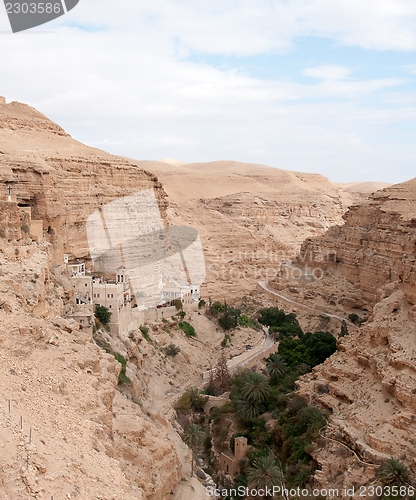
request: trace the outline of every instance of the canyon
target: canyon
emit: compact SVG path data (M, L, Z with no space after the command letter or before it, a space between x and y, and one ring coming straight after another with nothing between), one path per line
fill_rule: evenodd
M416 381L416 218L416 180L390 187L378 183L340 186L319 175L291 172L270 167L229 161L186 164L174 161L141 161L114 156L76 141L60 127L29 106L0 98L0 182L4 195L0 205L0 375L0 401L2 448L0 467L0 498L58 498L148 500L205 498L205 490L197 478L190 478L190 452L180 438L172 404L187 386L201 384L202 374L220 355L223 332L197 310L187 313L199 336L195 339L184 337L173 318L149 325L150 342L137 331L125 338L112 338L104 332L102 340L128 360L126 374L133 383L129 390L117 383L122 364L98 345L77 322L62 317L71 286L69 280L57 272L66 254L71 261L79 259L92 266L86 222L94 212L121 198L145 191L153 192L164 228L187 225L196 229L201 239L207 275L200 292L206 300L253 301L258 305L278 305L297 312L302 325L319 325L328 313L346 319L353 313L364 321L360 327L348 326L349 334L338 340L338 352L299 380L298 394L332 412L327 430L313 452L319 467L313 480L318 487L359 484L372 479L378 464L388 455L398 456L416 473L415 433ZM245 344L261 342L262 334L250 329L241 332L228 354L240 355ZM173 358L163 355L163 348L170 343L180 346L182 352ZM293 301L296 306L255 286L265 280L272 291ZM327 323L335 334L342 323L334 317ZM11 186L13 203L7 201L7 186ZM354 450L366 465L339 443ZM384 188L368 197L370 190ZM42 222L36 232L34 221Z
M349 327L349 334L338 340L338 351L321 365L299 380L299 393L315 404L331 411L331 418L325 439L315 451L315 457L320 467L315 476L316 486L325 487L349 484L356 487L374 478L374 474L382 460L392 455L405 461L414 473L416 469L416 449L414 439L416 428L416 299L415 295L416 237L416 179L386 188L371 195L368 200L350 208L344 217L346 224L330 228L324 236L308 239L303 243L298 257L291 264L300 272L295 280L286 271L270 286L284 296L343 316L352 315L364 321L359 328ZM343 447L340 442L345 444L359 456Z

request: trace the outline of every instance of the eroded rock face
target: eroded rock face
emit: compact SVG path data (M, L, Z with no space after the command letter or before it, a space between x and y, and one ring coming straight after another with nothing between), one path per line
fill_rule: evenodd
M204 164L175 165L153 161L135 161L113 156L75 141L60 127L31 107L18 103L7 104L3 98L0 102L0 182L10 183L20 204L32 207L32 220L42 220L46 238L53 246L54 260L61 263L64 253L71 258L89 259L88 241L85 228L88 217L97 210L115 200L150 188L154 192L164 224L193 226L200 234L206 261L207 278L204 285L206 295L222 298L226 295L237 298L253 289L258 280L273 278L282 262L292 259L305 237L320 235L333 225L342 223L342 214L360 194L344 190L321 175L292 172L260 165L221 161ZM167 201L166 192L169 196L169 208Z
M190 224L199 230L204 247L207 270L207 278L204 285L208 295L221 298L226 296L236 298L252 290L258 281L275 277L282 262L294 259L304 238L322 234L331 226L342 223L342 215L357 197L345 192L323 176L293 172L256 164L228 161L179 165L156 163L151 167L161 181L169 197L168 220L176 224Z
M98 208L116 199L148 188L154 191L163 219L167 205L166 196L156 176L144 170L149 161L140 167L126 160L83 145L72 139L63 129L29 106L18 103L6 104L3 100L0 104L0 181L11 184L13 196L16 196L20 206L27 206L32 208L32 219L41 219L46 232L45 237L53 244L53 257L55 262L62 262L63 254L68 254L70 258L89 258L89 253L85 225L87 218ZM6 185L4 185L4 195L6 195Z
M319 289L323 297L338 279L347 280L361 298L361 306L373 311L369 321L359 329L349 328L350 333L338 341L338 351L322 365L316 367L299 381L299 392L312 402L330 410L332 414L326 436L332 439L322 439L314 454L322 470L315 475L316 484L323 487L348 485L359 486L373 479L379 463L390 456L399 457L416 473L416 340L415 305L416 273L415 268L416 250L416 179L378 192L367 202L353 208L345 215L345 226L330 229L324 236L306 241L302 247L303 254L308 256L305 266L322 266L326 273L321 285L311 282L310 287ZM340 445L337 441L343 442L357 452L362 461ZM302 288L305 293L309 285L303 283ZM296 263L301 268L302 263L300 258ZM336 258L326 259L327 254Z
M126 500L168 499L182 476L177 456L166 434L166 430L146 416L138 405L125 398L116 390L120 365L115 358L95 345L87 331L80 328L77 322L61 318L63 287L48 273L51 262L51 245L43 241L8 242L4 237L0 242L0 392L2 402L0 406L2 453L0 459L0 499L58 498L89 499L96 498Z
M302 245L300 253L301 257L294 263L300 267L308 266L312 268L318 266L324 270L342 275L360 291L364 302L371 306L377 302L379 288L388 283L398 280L403 283L409 300L415 304L415 297L411 287L414 282L416 241L416 179L408 182L387 188L372 195L368 201L352 207L344 216L345 225L333 227L322 237L306 240Z

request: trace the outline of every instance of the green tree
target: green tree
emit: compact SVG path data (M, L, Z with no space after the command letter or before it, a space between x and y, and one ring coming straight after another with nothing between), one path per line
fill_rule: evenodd
M245 314L241 314L238 318L238 323L240 326L247 327L251 325L252 323L252 322L249 316Z
M194 459L195 451L197 447L203 440L205 436L204 432L200 426L196 424L191 424L184 433L183 438L185 442L191 449L192 456L191 463L191 476L193 476L194 466Z
M198 308L200 309L206 305L206 301L204 299L200 299L198 303Z
M204 394L196 387L190 387L186 392L189 394L191 403L192 409L197 412L202 412L205 405L208 401L209 397L205 394Z
M405 486L410 484L411 479L411 475L409 469L398 459L392 457L383 461L377 473L377 477L380 479L381 483L385 486Z
M95 315L102 325L107 325L110 321L112 314L107 307L103 306L99 306L97 305L95 309Z
M253 372L248 374L245 378L244 382L241 389L241 393L244 398L252 401L256 401L260 403L264 402L268 397L270 393L270 387L266 378L261 374L257 372Z
M283 475L281 470L271 455L266 456L260 456L255 459L252 466L248 471L247 478L249 487L257 490L262 489L269 488L273 489L273 486L282 485L283 479ZM264 495L263 498L271 498L273 497Z
M265 408L261 402L255 400L245 399L237 399L235 402L236 411L238 416L246 422L255 418L265 412Z
M287 314L282 310L276 307L272 307L259 310L260 315L258 319L259 323L270 327L270 333L274 335L277 338L281 339L288 336L292 337L301 336L303 332L296 318L296 314L292 313Z
M214 316L218 316L219 314L224 312L226 308L226 305L218 301L217 301L213 303L210 303L209 310L210 314Z
M276 381L286 372L287 366L285 362L279 354L275 353L270 356L266 361L266 369L269 376L271 380Z
M222 316L219 318L218 322L221 327L225 330L229 330L237 327L238 323L237 318L227 312Z
M223 315L219 318L218 322L221 327L225 330L229 330L237 327L238 325L238 318L240 317L241 311L232 307L229 307L225 305L225 311Z
M300 435L306 432L312 426L316 429L318 429L325 425L325 420L324 416L322 412L318 407L311 406L304 407L298 412L295 425L294 425L293 429L296 435Z

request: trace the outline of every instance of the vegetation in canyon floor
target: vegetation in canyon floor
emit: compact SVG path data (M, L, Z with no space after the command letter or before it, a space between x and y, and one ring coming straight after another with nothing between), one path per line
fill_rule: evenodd
M229 318L235 318L234 325L238 326L241 316L243 324L262 324L269 327L270 333L280 342L278 352L268 357L264 371L240 369L231 377L228 371L225 356L221 356L209 383L202 393L193 387L183 394L177 405L178 419L186 431L190 425L199 425L201 430L205 432L205 439L196 447L207 466L207 470L217 480L227 481L227 476L221 474L217 453L232 452L236 436L247 437L250 451L240 465L240 472L234 479L234 485L253 486L260 473L272 477L275 471L281 468L284 480L288 486L303 486L308 482L316 467L311 455L314 441L319 437L319 429L325 425L326 414L320 409L310 405L294 393L296 380L336 351L336 339L328 332L303 333L294 313L287 314L278 308L261 309L255 318L247 318L237 309L217 302L210 305L209 314L228 327ZM220 407L213 407L209 415L205 415L202 410L205 394L220 395L230 391L229 402ZM262 470L270 463L269 472Z

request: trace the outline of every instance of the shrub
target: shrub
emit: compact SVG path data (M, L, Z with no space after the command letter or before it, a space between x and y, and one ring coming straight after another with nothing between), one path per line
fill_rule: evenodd
M30 228L29 225L25 224L24 223L21 227L21 229L24 233L28 234L30 232Z
M118 379L119 384L125 383L127 384L131 384L131 380L127 377L126 372L126 368L127 362L124 356L117 352L112 349L109 343L104 340L101 336L94 336L94 339L97 345L104 350L109 354L113 355L118 362L123 366L119 374Z
M221 345L222 347L226 347L231 340L231 337L227 334L225 334L225 335L222 341L221 340Z
M209 311L211 315L216 316L217 316L225 311L226 305L218 301L217 301L210 305Z
M247 327L252 325L252 321L251 320L246 314L243 314L238 317L238 323L240 326Z
M122 369L119 374L118 379L118 384L123 384L123 383L127 384L131 384L132 383L130 379L127 376L125 372L126 371Z
M292 313L287 314L282 310L276 307L271 307L269 308L261 309L259 312L260 315L258 320L260 324L266 325L270 327L270 333L274 334L275 338L279 338L281 340L286 337L292 337L301 336L303 332L296 318L296 314Z
M95 315L96 317L100 322L104 326L109 324L111 317L112 314L107 307L103 306L96 306L95 311Z
M181 348L172 343L163 349L166 355L174 357L175 356L181 351Z
M208 401L209 397L201 392L197 387L191 387L184 392L181 397L175 405L175 410L185 412L192 408L195 412L202 412L204 406Z
M205 300L201 299L200 299L198 303L198 308L200 309L206 305L206 304Z
M312 406L306 406L299 411L297 415L297 421L294 426L293 431L297 434L295 435L300 435L304 433L312 426L319 429L321 427L325 424L325 420L322 412L319 408Z
M183 321L179 323L179 325L180 329L184 332L187 337L196 337L196 333L195 330L191 324L185 321Z
M5 238L6 236L5 230L4 228L0 228L0 236L1 238Z
M237 318L229 314L230 313L225 313L224 315L219 318L218 322L221 327L225 330L229 330L234 328L238 325L237 320Z
M241 311L232 307L229 307L225 306L225 311L223 315L219 318L218 322L221 327L225 330L229 330L238 326L238 320Z
M191 408L191 400L190 396L188 392L186 392L182 394L182 395L176 403L175 405L175 409L179 412L186 412L190 410Z
M150 332L149 331L148 327L144 326L140 326L139 328L141 332L143 337L150 343L152 343L152 340L148 332Z

